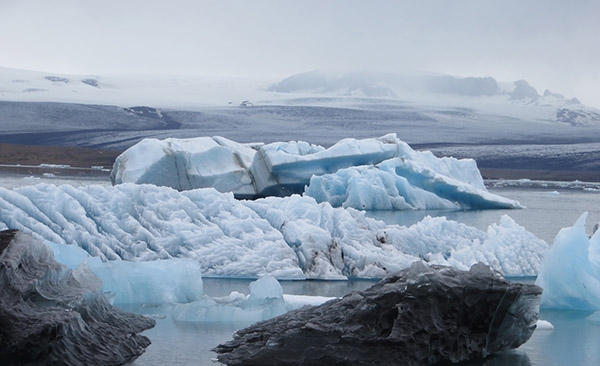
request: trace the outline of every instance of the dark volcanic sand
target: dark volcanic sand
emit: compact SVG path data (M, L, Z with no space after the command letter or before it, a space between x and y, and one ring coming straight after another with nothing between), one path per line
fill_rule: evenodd
M73 147L45 146L39 146L8 144L0 144L0 173L32 174L57 173L55 169L37 167L42 164L68 165L72 167L67 175L109 175L106 171L89 168L102 166L106 169L111 169L114 161L121 151ZM486 167L479 167L484 179L523 179L557 181L567 181L600 182L600 171L585 171L526 169L513 169ZM61 172L62 176L68 172Z
M44 146L40 146L9 144L0 144L0 164L14 165L18 164L23 165L55 164L68 165L75 167L79 167L88 168L94 166L99 166L112 167L115 158L121 153L120 151L73 147Z

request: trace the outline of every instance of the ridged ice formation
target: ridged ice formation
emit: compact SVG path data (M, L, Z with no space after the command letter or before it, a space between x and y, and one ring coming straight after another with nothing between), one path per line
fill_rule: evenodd
M0 229L11 228L30 232L35 238L60 244L77 245L93 256L111 260L143 261L174 258L192 258L198 261L204 276L259 278L266 275L282 278L379 278L408 267L412 262L422 259L432 264L451 265L465 270L478 261L493 266L507 276L535 275L548 248L547 244L506 216L483 231L440 217L428 217L409 227L390 225L369 218L361 211L333 207L327 203L317 203L313 198L304 196L272 197L250 201L235 200L232 194L220 193L213 189L199 189L179 192L170 188L150 185L122 184L112 187L94 185L77 188L67 185L60 186L40 184L8 190L0 187Z

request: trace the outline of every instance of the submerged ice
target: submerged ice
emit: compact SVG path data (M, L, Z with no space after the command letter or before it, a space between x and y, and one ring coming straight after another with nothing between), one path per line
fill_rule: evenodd
M146 139L127 150L116 159L111 175L113 184L130 183L149 183L181 190L212 187L221 192L232 192L238 198L253 198L269 196L288 196L295 193L312 196L319 202L328 202L333 205L361 209L399 209L514 208L522 207L518 203L487 192L475 161L470 159L437 158L430 152L418 152L391 133L382 137L362 140L344 139L327 149L301 141L279 142L268 144L242 144L220 137L204 137L189 139Z
M59 244L78 246L91 255L103 260L150 261L174 258L189 258L197 261L204 276L215 277L258 278L268 275L281 279L323 278L328 279L379 278L407 267L417 259L465 269L477 262L489 264L507 276L535 275L549 246L506 216L483 231L441 217L425 219L409 227L391 225L366 217L364 212L352 209L334 208L328 202L318 203L309 196L272 197L250 201L235 200L232 193L221 193L213 189L198 189L179 192L170 188L151 185L122 184L112 187L94 185L77 188L67 185L60 186L41 184L11 190L0 188L0 228L19 229L30 233L36 238Z

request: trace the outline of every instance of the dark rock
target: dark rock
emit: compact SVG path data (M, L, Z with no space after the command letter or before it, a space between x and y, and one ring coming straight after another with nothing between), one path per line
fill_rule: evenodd
M476 263L469 271L461 271L452 267L430 266L417 262L408 269L387 277L367 290L354 292L316 307L306 307L249 327L234 333L234 339L215 348L219 361L231 365L427 365L485 358L494 352L517 347L529 339L535 328L542 289L534 285L511 283L485 265Z
M154 326L155 321L136 314L127 313L111 306L101 291L101 282L87 267L81 266L73 271L55 261L51 249L46 245L19 231L9 230L0 232L0 365L42 364L83 365L118 365L130 362L142 354L150 343L149 339L136 333Z

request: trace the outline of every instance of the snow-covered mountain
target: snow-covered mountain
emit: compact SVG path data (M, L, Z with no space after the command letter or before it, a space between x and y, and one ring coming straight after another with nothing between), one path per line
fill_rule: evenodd
M538 169L599 170L597 164L590 167L588 153L600 146L600 110L580 104L578 100L547 91L541 94L526 81L500 82L491 77L472 77L462 78L444 75L405 76L381 73L359 72L336 76L315 72L294 75L282 80L183 77L65 75L0 68L0 143L96 147L124 150L145 138L221 136L240 142L301 140L328 147L344 137L362 139L397 133L399 138L418 149L430 149L440 155L477 158L479 166L530 169L531 163ZM508 149L518 160L501 160L502 153ZM544 153L554 146L552 162L547 160Z
M563 95L546 90L541 96L526 80L501 83L490 77L457 77L446 75L430 75L406 76L386 73L358 72L332 77L317 71L313 71L288 77L270 86L267 90L284 93L319 94L346 96L397 99L406 100L430 100L437 104L445 97L452 103L457 103L461 105L504 104L528 105L555 109L554 121L578 125L600 122L600 111L584 106L575 98L567 99Z

